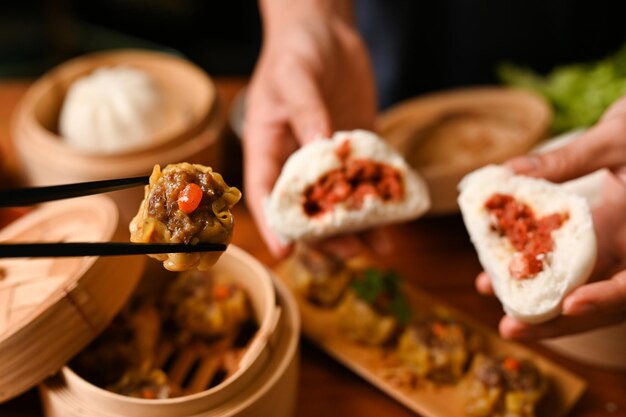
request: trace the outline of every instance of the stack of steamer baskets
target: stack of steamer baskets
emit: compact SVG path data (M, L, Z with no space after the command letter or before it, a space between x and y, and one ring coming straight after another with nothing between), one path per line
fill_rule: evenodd
M170 54L141 50L114 50L79 57L61 64L39 79L30 87L18 105L13 115L12 126L13 139L21 160L26 182L38 186L75 182L148 175L155 164L163 165L180 162L201 163L219 170L220 152L220 137L225 125L224 111L220 107L214 84L206 73L188 61ZM163 128L158 130L148 145L113 153L88 152L67 145L59 133L59 120L62 107L68 91L74 82L82 77L92 74L98 68L129 67L147 74L163 94L168 107ZM135 189L114 192L112 196L120 208L122 219L127 222L135 214L143 194L140 186Z
M0 305L5 309L0 315L0 402L4 402L39 384L45 415L49 417L90 416L166 417L259 416L287 417L293 414L297 384L299 317L296 304L288 291L259 261L231 244L215 266L213 272L228 275L248 293L258 326L234 374L216 386L196 394L168 399L139 399L116 394L96 386L81 377L65 364L106 328L111 320L123 306L141 278L150 280L154 277L145 268L146 264L158 265L161 272L167 274L157 262L144 256L94 257L42 259L3 259L0 263L4 278L0 283ZM118 210L112 200L103 196L91 196L43 205L17 220L0 232L0 241L102 241L119 240L127 225L118 221Z

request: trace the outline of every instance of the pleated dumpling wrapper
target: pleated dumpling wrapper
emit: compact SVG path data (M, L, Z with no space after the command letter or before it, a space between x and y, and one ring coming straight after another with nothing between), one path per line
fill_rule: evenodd
M234 217L230 209L241 199L241 193L237 188L228 186L220 174L205 166L197 164L180 163L167 165L162 171L159 165L155 165L137 214L130 223L131 241L139 243L184 243L193 244L201 242L230 244L234 224ZM208 270L218 259L222 252L199 252L197 253L177 253L148 255L163 262L165 268L172 271L183 271L193 269Z

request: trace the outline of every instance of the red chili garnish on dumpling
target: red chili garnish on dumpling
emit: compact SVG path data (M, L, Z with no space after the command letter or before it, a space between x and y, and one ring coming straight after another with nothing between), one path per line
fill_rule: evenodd
M201 188L197 184L193 183L188 183L179 193L177 201L179 209L187 214L190 214L197 209L201 201L203 196L203 192Z
M436 337L440 339L444 336L446 332L446 328L444 324L440 322L437 321L432 324L431 328L432 332Z
M213 289L213 294L215 299L220 300L226 300L230 295L230 291L228 287L224 285L216 284L214 288Z
M521 365L520 361L516 359L511 357L508 357L504 359L503 363L503 367L507 370L511 372L516 372L520 369Z
M143 390L142 389L140 396L141 398L148 399L156 399L157 397L155 390L147 388Z

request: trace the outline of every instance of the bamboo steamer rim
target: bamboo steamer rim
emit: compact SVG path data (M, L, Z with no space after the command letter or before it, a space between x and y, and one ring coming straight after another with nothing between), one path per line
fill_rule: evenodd
M54 154L59 153L70 159L93 158L103 162L140 157L157 152L165 152L180 145L206 130L208 123L214 121L218 99L215 84L206 72L187 60L168 53L144 50L118 49L83 55L65 62L54 68L36 81L27 91L18 104L13 118L14 130L20 131L33 142L34 147ZM99 67L127 66L138 69L150 75L172 102L169 107L185 108L186 120L177 122L163 128L152 143L113 153L105 153L91 152L74 148L65 144L57 132L51 130L41 124L41 118L52 118L50 114L41 115L41 103L52 100L60 102L45 111L51 111L58 116L62 102L62 98L75 80L92 72ZM187 83L185 88L180 85L181 81Z
M102 331L117 312L136 283L143 269L145 257L74 257L70 258L38 258L0 259L3 278L0 282L0 403L12 398L33 387L58 369ZM122 231L118 223L118 211L112 200L104 196L91 196L45 204L13 222L0 232L0 241L14 242L61 241L104 241L117 240ZM97 280L105 274L106 279Z
M252 364L271 343L268 344L276 333L276 327L281 315L281 309L276 306L276 295L273 284L271 272L251 255L234 244L230 244L218 262L244 265L244 268L254 271L256 284L258 283L256 294L249 294L260 298L262 303L266 304L264 317L260 317L259 327L241 361L241 366L232 376L218 385L202 392L172 398L160 399L148 399L131 397L115 393L94 385L78 376L74 371L69 370L72 379L87 393L108 398L120 400L130 405L142 404L152 406L174 405L191 401L202 399L218 391L223 390L235 382L240 375L248 369ZM236 275L232 270L229 274ZM220 265L216 264L215 268Z
M546 137L552 118L552 111L545 99L537 94L523 89L495 86L480 86L454 89L428 94L400 102L382 113L377 120L377 131L412 164L425 179L430 188L432 204L429 214L444 214L458 211L456 186L461 178L471 171L489 163L500 163L511 157L527 152L538 142ZM511 117L515 119L508 130L514 134L509 137L492 136L488 154L477 150L474 156L459 160L452 159L416 166L414 160L419 131L428 127L439 120L445 120L446 116L456 114L475 113L485 118L494 118ZM456 138L451 138L446 145L450 146ZM459 150L463 150L464 143L459 143ZM446 154L455 155L453 148Z
M409 151L412 144L411 134L441 117L452 112L458 112L482 110L485 115L501 116L514 113L524 125L518 128L524 131L517 143L505 143L502 152L509 155L511 144L516 151L520 147L529 149L546 134L552 118L552 111L545 99L537 94L527 90L516 88L492 86L483 87L467 87L428 94L403 101L393 106L381 114L377 121L377 127L387 140L402 151ZM438 170L437 165L423 167L426 170Z
M108 207L110 203L108 199L97 205L84 205L80 199L73 205L54 203L43 206L12 223L0 231L0 241L13 242L58 241L83 237L82 241L89 241L106 240L113 236L117 214ZM64 263L62 259L51 259L35 260L28 259L0 260L0 268L9 273L0 284L0 289L6 289L23 284L26 276L26 285L38 277L29 277L28 264L39 262L65 276L61 285L55 287L45 298L43 303L32 305L32 313L37 314L48 308L50 303L54 303L65 295L64 284L73 285L96 261L98 257L82 257L72 270L58 271L54 265L59 262ZM53 220L63 218L68 220L83 217L85 208L97 219L102 219L100 230L96 230L96 234L84 235L85 229L77 230L69 229L65 223L56 228ZM0 322L0 341L12 336L31 315L26 315L16 322ZM12 315L5 310L2 315L6 318ZM35 231L41 227L41 234ZM7 304L3 304L4 308L9 308Z
M257 292L270 291L263 297L269 297L267 301L273 300L267 319L261 321L255 338L263 348L262 352L252 354L257 356L247 367L243 367L225 381L214 387L199 393L166 399L144 399L130 397L108 391L95 385L84 379L66 365L58 376L45 381L41 386L42 397L47 407L54 408L55 412L47 410L49 415L72 415L69 411L85 410L91 415L161 416L222 415L219 410L238 408L242 404L248 404L267 392L294 360L299 338L299 315L295 301L291 295L265 266L242 249L230 244L228 249L215 266L217 273L234 276L239 272L248 271L248 274L240 275L247 286L260 287L257 283L262 282L262 287Z
M195 136L172 147L158 147L149 151L135 154L93 155L84 155L66 152L69 148L58 143L52 146L63 146L63 152L57 153L40 143L42 139L40 133L46 129L30 126L22 121L28 112L21 109L15 115L12 129L14 138L19 138L16 144L19 152L26 158L36 160L38 164L46 164L47 168L60 172L71 171L85 180L94 180L119 176L148 175L155 164L165 165L174 161L192 161L196 155L200 154L218 141L225 124L222 107L217 100L210 115ZM48 158L52 154L58 155L63 162L59 164L56 158ZM19 108L24 104L20 103Z
M218 417L235 416L243 412L250 413L259 400L272 390L276 390L278 384L296 384L297 372L292 369L298 366L298 352L301 324L300 316L296 300L285 284L270 272L273 285L275 286L278 307L282 311L272 344L270 355L257 376L250 380L235 393L214 406L205 405L203 408L191 407L187 403L194 400L194 396L187 396L166 400L169 406L179 405L164 415L194 417ZM100 394L110 394L118 396L88 383L67 366L61 370L62 379L54 378L44 381L40 388L47 415L79 415L86 413L96 416L108 416L119 415L108 408L102 408L106 395L97 401L86 397L80 392L70 389L70 385L80 384L81 388L87 387ZM124 396L135 404L148 406L160 400L142 400ZM145 408L142 415L152 415L153 408ZM283 401L291 402L292 409L296 399L294 394L294 398L284 398ZM290 379L284 380L290 369L292 373ZM206 397L207 390L202 393Z
M274 273L271 273L281 307L285 313L283 316L285 319L281 327L281 341L276 341L272 359L268 365L269 371L263 374L269 373L268 378L260 378L262 381L255 385L259 388L249 387L245 394L240 397L231 399L229 403L224 405L221 410L217 410L213 413L207 414L218 416L223 409L228 416L235 416L247 409L256 401L270 390L278 381L297 358L301 325L301 319L297 303L295 298L285 284L278 279ZM290 400L295 402L295 398Z
M23 159L36 161L46 169L74 173L85 180L108 178L112 176L142 175L151 170L154 165L193 159L218 142L225 124L225 118L213 80L201 69L185 59L165 53L142 50L122 49L91 54L72 59L60 65L36 81L18 103L11 119L11 128L16 148ZM174 97L178 107L188 108L191 115L184 127L168 134L168 139L145 147L118 153L105 154L87 153L67 145L55 131L58 116L64 95L74 79L101 66L112 66L116 63L136 67L152 75L158 74L160 83L165 83L170 96ZM49 155L56 155L55 161Z

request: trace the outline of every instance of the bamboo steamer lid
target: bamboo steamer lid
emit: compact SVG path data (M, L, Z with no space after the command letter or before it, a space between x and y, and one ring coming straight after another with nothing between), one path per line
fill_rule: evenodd
M102 331L121 308L139 280L145 264L145 256L118 256L114 257L91 257L0 259L0 402L6 401L24 392L58 370ZM0 242L115 241L125 234L124 227L118 221L118 210L112 200L103 196L91 196L45 204L19 219L0 231Z
M552 112L547 102L537 94L524 90L493 86L469 87L428 94L399 103L381 114L377 121L377 131L404 156L408 163L423 176L428 185L431 198L430 214L449 214L458 212L457 195L457 185L464 175L486 164L503 162L511 157L525 153L546 135L552 119Z

